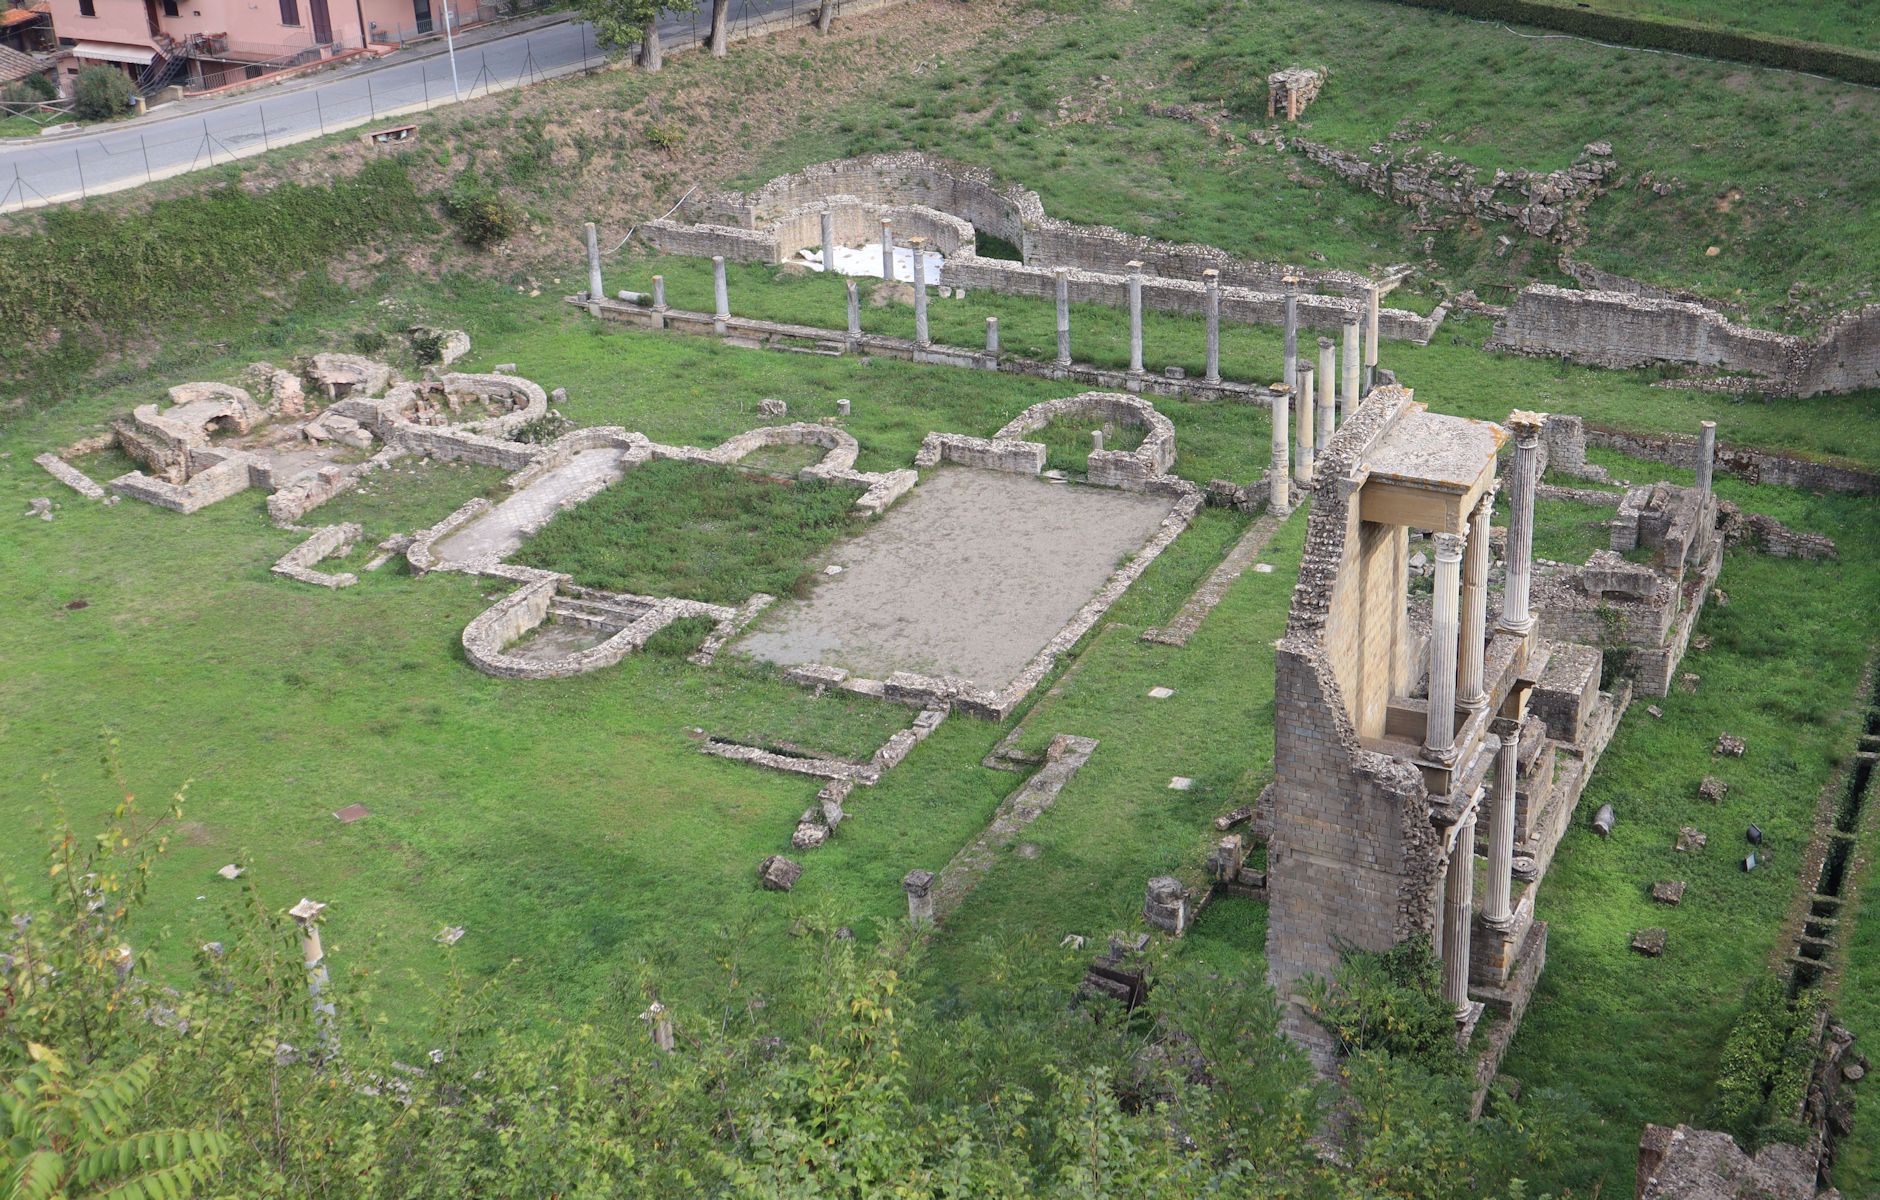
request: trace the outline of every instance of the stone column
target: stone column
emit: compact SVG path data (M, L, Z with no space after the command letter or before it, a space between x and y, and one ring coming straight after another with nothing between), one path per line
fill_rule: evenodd
M861 331L859 292L857 283L853 279L846 281L848 337L848 350L853 353L858 347Z
M935 877L932 872L917 869L908 873L903 879L903 887L908 899L910 923L918 928L932 925L934 918L934 909L931 891Z
M327 904L305 898L288 910L299 930L309 997L323 1050L329 1055L337 1050L336 1009L331 1000L324 997L329 981L318 923Z
M884 282L893 282L895 277L894 268L894 257L891 221L885 217L880 219L880 243Z
M924 237L913 237L908 242L912 257L915 321L915 339L918 346L924 348L931 344L929 329L927 305L927 293L924 262Z
M1512 921L1511 897L1520 724L1516 719L1502 718L1493 722L1491 728L1501 742L1496 763L1496 775L1490 819L1488 858L1484 916L1487 924L1505 929Z
M603 282L597 226L594 222L586 222L585 227L589 282L588 292L590 302L607 299Z
M1092 448L1093 452L1101 452L1104 448L1104 431L1101 429L1091 430Z
M1342 333L1342 394L1339 416L1339 424L1343 424L1356 410L1362 398L1360 394L1360 322L1356 316L1344 322Z
M1294 398L1296 431L1295 442L1295 474L1301 486L1308 486L1313 482L1315 465L1314 408L1314 390L1313 367L1302 364L1297 369L1298 389Z
M1068 269L1060 267L1055 271L1055 283L1057 338L1057 366L1068 367L1071 363Z
M835 274L835 245L833 212L825 209L820 215L820 226L822 261L824 273Z
M1209 383L1220 383L1220 303L1219 270L1209 269L1203 272L1205 291L1206 334L1207 343L1206 362L1204 380Z
M1328 446L1336 425L1335 398L1336 374L1337 370L1334 344L1330 338L1320 337L1318 341L1319 359L1317 371L1318 393L1318 404L1317 445L1322 447Z
M1697 453L1695 486L1702 497L1708 497L1712 487L1714 463L1716 452L1716 422L1707 420L1700 423L1700 431Z
M716 255L712 258L714 282L714 331L720 334L725 333L725 322L729 319L727 278L725 261L723 255Z
M1443 901L1443 997L1461 1014L1467 1010L1472 913L1474 840L1476 816L1472 809L1459 826L1456 843L1451 853L1446 873Z
M1129 271L1128 282L1128 296L1130 323L1130 374L1143 375L1142 299L1143 262L1132 260L1126 265Z
M1283 387L1274 394L1270 407L1271 425L1271 460L1269 470L1269 508L1275 512L1286 512L1290 506L1290 465L1288 460L1289 442L1288 420L1292 399Z
M996 316L986 318L986 352L996 355L1000 349L999 320Z
M655 998L640 1018L647 1022L653 1043L661 1052L669 1054L674 1051L674 1030L669 1010Z
M1484 677L1489 551L1489 533L1494 493L1492 487L1480 500L1469 516L1463 571L1459 642L1458 701L1461 706L1472 711L1485 707L1488 701Z
M1285 288L1284 311L1284 340L1282 381L1289 388L1296 390L1298 382L1297 343L1298 330L1296 285L1298 281L1297 277L1289 274L1283 278Z
M1363 391L1367 392L1371 389L1378 360L1379 314L1379 288L1373 283L1365 289L1364 371L1362 382Z
M1511 482L1510 501L1511 514L1505 557L1506 574L1501 628L1524 637L1534 628L1534 620L1529 611L1529 591L1532 556L1533 521L1540 435L1545 419L1543 414L1517 410L1509 415L1508 424L1515 436L1515 446L1509 473Z
M1457 669L1459 585L1464 539L1460 534L1439 533L1434 536L1435 555L1433 604L1429 654L1428 705L1425 747L1426 756L1434 761L1448 762L1454 758L1454 716Z
M652 280L652 305L654 313L654 327L658 329L666 329L666 314L668 310L665 293L665 281L663 275L653 275Z

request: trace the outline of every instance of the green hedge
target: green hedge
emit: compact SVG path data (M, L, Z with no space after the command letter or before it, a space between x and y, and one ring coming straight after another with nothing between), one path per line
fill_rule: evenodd
M233 184L158 202L143 210L113 210L97 203L60 206L23 221L20 232L0 235L0 328L7 330L0 361L17 364L48 343L135 330L151 318L176 315L176 308L255 307L257 290L275 291L309 269L352 255L372 242L412 232L432 224L404 166L393 158L368 163L357 175L322 186L285 185L255 193Z
M1773 975L1765 975L1754 984L1719 1056L1713 1117L1717 1127L1731 1133L1750 1151L1770 1141L1794 1141L1806 1132L1792 1120L1806 1092L1816 1055L1815 1024L1822 1002L1812 990L1790 999L1783 983Z
M1667 17L1618 15L1553 0L1398 0L1398 2L1472 17L1529 24L1605 41L1815 73L1863 84L1880 85L1880 54L1765 34L1723 29Z

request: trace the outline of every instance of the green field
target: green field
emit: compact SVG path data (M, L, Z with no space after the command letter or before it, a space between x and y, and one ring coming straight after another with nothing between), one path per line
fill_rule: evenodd
M1622 16L1666 17L1730 31L1762 33L1782 37L1869 50L1880 43L1880 13L1863 0L1791 0L1785 3L1750 4L1737 0L1594 0L1595 11Z

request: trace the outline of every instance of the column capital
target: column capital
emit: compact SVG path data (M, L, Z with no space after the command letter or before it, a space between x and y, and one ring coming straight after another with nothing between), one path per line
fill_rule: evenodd
M1210 287L1218 287L1220 276L1219 270L1212 268L1208 268L1201 273L1205 284Z
M1125 265L1131 271L1137 273L1141 273L1145 265L1143 261L1131 259Z
M1434 557L1437 562L1461 563L1466 540L1462 534L1440 532L1434 535Z
M1502 740L1504 748L1518 738L1521 722L1513 718L1503 717L1496 717L1489 722L1489 731Z
M1328 351L1333 349L1335 344L1330 337L1321 336L1317 340L1317 344L1321 351Z
M1507 424L1514 434L1517 446L1526 449L1533 449L1537 444L1547 418L1547 414L1523 410L1514 410L1508 415Z

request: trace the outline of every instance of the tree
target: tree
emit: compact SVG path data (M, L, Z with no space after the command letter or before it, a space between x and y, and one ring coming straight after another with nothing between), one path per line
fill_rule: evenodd
M32 1063L0 1092L0 1195L7 1200L43 1200L88 1197L104 1200L182 1199L209 1181L230 1149L228 1139L220 1133L178 1129L126 1133L130 1115L148 1088L154 1073L154 1057L146 1055L117 1070L97 1073L82 1083L57 1052L35 1043L28 1046Z
M637 43L639 48L638 64L646 70L658 71L662 64L662 49L657 24L662 12L685 13L694 10L697 0L680 0L675 4L662 4L660 0L570 0L571 6L595 26L596 36L603 49L620 50Z
M827 34L831 29L835 16L836 0L820 0L815 26L819 33Z
M710 35L710 43L713 56L722 58L728 54L728 39L727 20L730 0L712 0Z
M74 113L83 120L107 120L124 114L129 108L134 91L130 79L122 71L108 67L91 67L80 71L74 82Z

